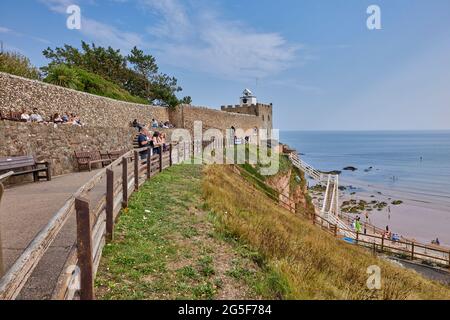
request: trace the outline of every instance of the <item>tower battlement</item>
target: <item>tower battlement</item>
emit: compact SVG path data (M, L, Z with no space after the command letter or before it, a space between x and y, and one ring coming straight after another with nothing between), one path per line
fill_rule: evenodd
M269 130L273 128L272 121L273 104L268 104L258 103L256 98L249 89L245 89L241 98L241 105L225 105L221 106L221 110L225 112L253 115L261 118L262 123L262 127Z

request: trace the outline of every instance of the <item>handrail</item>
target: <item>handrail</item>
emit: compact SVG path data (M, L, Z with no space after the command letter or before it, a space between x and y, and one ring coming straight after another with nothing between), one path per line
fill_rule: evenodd
M337 231L339 225L342 232L348 236L350 232L354 232L347 228L340 218L341 217L347 218L348 223L354 219L350 216L340 212L338 207L334 215L331 209L332 203L330 203L330 208L327 207L330 199L330 189L332 185L335 190L338 186L338 175L320 173L320 178L318 178L318 174L316 170L305 162L298 158L296 154L292 153L288 156L293 165L304 171L316 180L322 181L327 176L327 186L321 214L330 216L333 221L326 220L324 217L319 217L328 224L334 225ZM402 237L406 241L396 241L395 243L411 246L412 250L411 256L421 256L439 260L445 260L450 267L450 249L444 248L438 248L428 245L416 242ZM367 222L365 222L366 228L373 229L375 234L379 233L382 237L379 239L384 239L385 231ZM417 250L418 248L426 250L425 252L430 251L440 253L448 257L444 259L438 256L431 256L424 254ZM335 191L331 199L331 202L336 201L335 196ZM374 238L377 236L370 235L370 236ZM415 248L417 252L414 252ZM363 235L367 237L368 235Z
M4 174L0 175L0 205L3 195L4 191L4 187L2 182L14 174L13 170ZM3 250L1 238L1 231L0 233L0 278L2 277L4 272L3 267L4 269L3 262Z
M5 180L14 174L14 173L15 172L11 171L9 172L8 172L4 174L0 175L0 181L1 183L4 179Z

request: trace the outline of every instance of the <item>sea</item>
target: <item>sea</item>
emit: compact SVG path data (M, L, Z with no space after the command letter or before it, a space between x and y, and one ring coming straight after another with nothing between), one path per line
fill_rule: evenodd
M450 212L450 131L325 131L281 131L280 136L280 141L287 144L298 151L302 159L317 169L323 171L342 171L341 180L354 183L357 188L371 187L400 192L414 199L421 198L447 205ZM350 171L342 170L347 167L355 167L357 171Z

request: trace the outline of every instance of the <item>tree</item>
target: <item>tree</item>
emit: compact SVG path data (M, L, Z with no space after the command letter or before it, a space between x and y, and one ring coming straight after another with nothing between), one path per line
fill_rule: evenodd
M132 95L160 105L173 107L180 103L176 94L183 90L178 84L177 78L160 73L158 66L154 57L135 47L133 48L128 56L124 56L121 52L110 47L105 48L83 42L82 41L80 50L69 45L65 45L61 48L58 47L54 49L48 48L43 51L44 56L50 60L48 66L41 68L45 75L50 71L53 66L63 65L80 68L100 76L105 79L118 85Z
M192 98L190 96L186 96L180 100L179 101L180 105L181 104L191 105L192 103Z
M182 91L182 88L178 86L176 77L171 77L165 74L159 74L152 77L151 88L151 99L155 104L165 106L172 107L176 107L179 103L179 101L175 94L176 93Z
M37 80L41 78L40 73L38 69L31 64L30 60L26 57L19 53L13 52L7 52L3 53L0 53L0 71L19 76L27 78Z
M146 78L149 79L154 75L158 73L158 67L156 63L156 59L150 55L145 55L143 51L138 49L136 46L132 50L130 56L129 54L126 60L134 66L134 70Z

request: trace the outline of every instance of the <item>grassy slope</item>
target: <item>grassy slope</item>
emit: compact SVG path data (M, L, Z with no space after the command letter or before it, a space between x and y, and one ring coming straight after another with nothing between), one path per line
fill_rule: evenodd
M303 299L450 299L450 288L426 280L411 271L401 269L370 255L366 250L340 242L312 225L311 222L296 216L280 208L240 177L236 175L230 167L218 166L211 166L206 169L203 187L207 204L216 215L218 230L232 238L253 248L261 254L272 277L272 286L260 294L267 298ZM367 290L366 282L368 277L365 270L372 265L378 265L382 272L382 289L378 291Z
M254 262L261 260L258 254L249 250L246 246L226 241L221 234L216 233L213 224L214 218L203 209L201 193L202 166L180 165L168 169L145 184L141 190L133 195L128 210L122 214L116 229L116 240L106 247L96 281L98 299L258 299L257 288L265 276Z
M116 230L116 241L106 247L96 282L98 297L104 299L254 299L262 298L275 299L426 299L439 298L450 299L450 289L426 280L411 271L404 270L376 258L363 249L340 242L327 234L312 226L311 222L281 209L262 192L240 176L229 166L203 166L182 165L172 167L145 184L141 191L132 196L129 210L122 215ZM369 291L366 286L367 277L366 268L372 265L379 265L382 271L382 291Z

